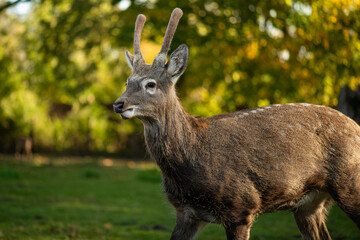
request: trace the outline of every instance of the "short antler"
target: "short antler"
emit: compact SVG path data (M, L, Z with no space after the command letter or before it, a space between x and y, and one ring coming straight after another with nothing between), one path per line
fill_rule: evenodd
M134 39L134 52L135 56L134 57L134 68L136 68L138 66L145 64L145 61L141 53L140 46L140 40L143 27L146 20L146 18L143 14L139 14L136 20L135 26Z
M159 66L163 67L165 65L168 51L169 51L170 45L179 21L183 14L182 10L179 8L175 8L172 13L169 21L162 46L162 47L159 54L155 57L153 64L155 66Z

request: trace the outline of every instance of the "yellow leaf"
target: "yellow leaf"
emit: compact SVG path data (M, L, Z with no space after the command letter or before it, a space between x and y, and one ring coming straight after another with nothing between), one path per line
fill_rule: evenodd
M292 1L290 0L285 0L286 5L291 6L292 5Z

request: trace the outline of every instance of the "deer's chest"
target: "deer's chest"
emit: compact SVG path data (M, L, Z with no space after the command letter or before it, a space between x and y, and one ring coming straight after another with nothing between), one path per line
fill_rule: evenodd
M205 188L199 186L195 186L190 183L186 186L173 185L165 180L164 185L167 196L171 204L175 207L177 211L186 215L192 218L211 223L218 223L217 211L214 207L215 203L214 194L208 193Z

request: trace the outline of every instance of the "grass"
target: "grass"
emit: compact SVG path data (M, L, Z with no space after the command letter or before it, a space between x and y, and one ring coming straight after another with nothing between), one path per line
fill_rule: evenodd
M7 156L0 156L0 239L124 239L128 240L169 239L175 220L175 213L172 207L168 204L161 185L161 174L153 163L137 163L130 161L117 161L109 159L73 158L47 158L39 156L30 161L19 161ZM292 216L289 212L279 212L258 217L251 231L251 239L299 239L300 235ZM331 211L327 224L333 239L360 239L360 232L336 205ZM200 234L198 238L205 240L226 239L224 231L219 225L208 225Z

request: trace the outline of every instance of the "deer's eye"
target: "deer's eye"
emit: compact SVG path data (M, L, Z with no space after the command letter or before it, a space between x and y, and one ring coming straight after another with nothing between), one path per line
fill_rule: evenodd
M155 88L156 84L155 82L149 82L146 84L146 88Z

